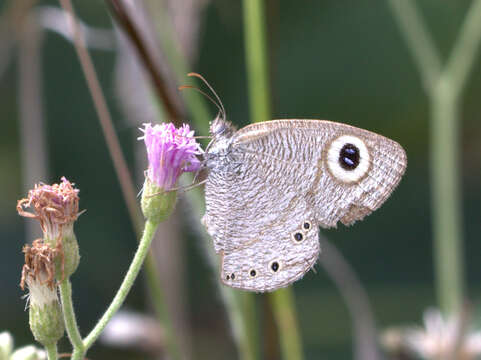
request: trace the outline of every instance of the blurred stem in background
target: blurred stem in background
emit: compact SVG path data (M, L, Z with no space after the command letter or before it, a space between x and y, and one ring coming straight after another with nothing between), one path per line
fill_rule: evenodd
M464 271L461 190L459 131L461 96L476 56L481 38L481 0L473 0L462 25L461 30L445 65L441 66L442 60L414 1L410 0L389 0L389 4L418 68L424 88L430 100L431 115L430 146L433 224L436 282L439 306L445 314L460 312L463 303L464 291Z
M268 75L264 6L264 2L260 0L243 0L244 33L250 110L250 117L253 122L267 121L271 118L269 80ZM291 286L268 294L279 333L282 355L285 360L297 360L303 358L302 345L295 306L294 295ZM255 313L253 294L245 293L245 303L250 309L251 314ZM257 333L251 334L257 338Z
M320 240L325 255L320 257L319 263L324 269L338 289L349 311L352 320L353 344L353 360L380 360L382 358L377 345L377 332L372 309L370 304L368 295L356 273L337 248L321 235Z
M249 335L253 330L249 323L250 315L244 311L243 302L239 292L221 285L220 290L231 325L233 336L242 360L256 360L255 350L251 344ZM151 15L155 21L163 52L179 83L184 82L189 71L185 60L180 53L172 38L171 23L163 3L149 0L146 4ZM153 84L166 84L154 78L162 76L161 72L149 67L146 63L153 63L149 53L138 49L142 44L143 39L138 35L135 26L125 26L127 21L133 24L122 0L108 0L112 12L136 49L140 59L146 68ZM185 93L185 101L196 130L202 134L208 134L210 116L204 100L196 93ZM204 211L204 206L200 189L194 189L186 194L187 199L193 207L196 214L200 216ZM218 260L210 243L206 248L209 262L214 269L218 269ZM171 98L172 94L168 93L168 102L175 103ZM206 237L206 242L211 240Z
M23 192L27 193L33 187L36 182L43 181L48 182L49 167L46 142L45 125L42 98L42 60L43 34L42 29L38 23L34 12L29 9L25 10L30 13L23 18L20 34L15 35L18 39L18 72L19 126L23 187ZM36 223L26 222L26 238L28 243L41 236L41 232Z
M85 75L87 83L93 99L98 116L113 164L120 182L123 197L126 202L127 206L136 234L141 236L142 232L142 216L137 202L135 188L119 143L108 108L95 72L93 64L85 44L84 34L80 32L75 14L70 0L60 0L61 5L70 16L69 20L75 43L75 47ZM165 326L166 336L168 340L168 349L173 359L178 359L178 350L174 340L171 323L167 313L162 291L155 267L155 261L149 251L145 264L146 277L152 296L152 301L155 307L156 313L161 323Z

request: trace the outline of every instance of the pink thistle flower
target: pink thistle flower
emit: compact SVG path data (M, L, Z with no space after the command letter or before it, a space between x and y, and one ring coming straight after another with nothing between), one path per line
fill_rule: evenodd
M55 241L64 235L65 230L72 230L73 224L80 214L79 211L79 199L78 194L79 190L74 188L72 183L62 176L60 184L49 185L41 183L35 185L34 189L30 190L27 198L22 199L17 202L17 210L20 216L38 219L42 229L46 238ZM26 211L25 209L31 207L33 212Z
M147 176L151 182L157 185L160 189L167 190L173 189L179 176L185 172L195 172L200 168L201 162L196 156L202 154L200 146L193 137L194 131L189 129L189 125L185 124L180 128L177 129L172 123L163 123L152 126L151 124L144 124L145 128L140 130L145 134L138 140L144 140L146 146L149 164L147 172Z

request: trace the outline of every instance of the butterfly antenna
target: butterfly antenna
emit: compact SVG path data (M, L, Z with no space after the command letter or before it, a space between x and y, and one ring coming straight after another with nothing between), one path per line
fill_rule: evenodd
M213 88L202 75L199 74L194 72L190 72L192 73L188 73L187 75L192 77L196 77L203 81L210 90L212 92L219 103L221 107L224 120L225 118L226 120L226 112L222 102L220 98Z
M178 90L192 89L202 94L203 95L214 104L218 108L219 112L223 113L223 114L225 118L225 113L223 109L223 105L217 102L209 95L207 93L196 87L191 85L183 85L178 87Z

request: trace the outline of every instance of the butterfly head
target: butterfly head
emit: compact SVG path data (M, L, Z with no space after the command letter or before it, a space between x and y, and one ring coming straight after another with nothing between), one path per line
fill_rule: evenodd
M233 135L236 129L231 123L225 120L221 113L210 123L210 132L212 139L206 148L204 156L205 160L204 164L207 168L211 168L215 167L225 160L226 162L226 157L229 150Z
M230 137L234 134L235 129L231 122L228 122L224 117L222 113L219 113L217 117L212 121L210 123L210 133L214 138L219 137Z

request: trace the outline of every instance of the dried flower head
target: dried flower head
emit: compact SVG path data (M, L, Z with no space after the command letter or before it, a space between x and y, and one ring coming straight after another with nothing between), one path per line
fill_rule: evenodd
M17 208L19 215L40 220L39 221L42 229L46 238L53 240L60 238L66 229L71 229L74 222L79 216L79 199L78 194L79 190L74 188L72 183L62 176L60 184L47 185L42 183L36 184L34 189L29 191L28 197L18 201ZM25 210L30 207L33 209L33 213Z
M138 139L143 139L146 146L149 164L147 172L147 177L162 190L171 190L174 186L179 176L184 172L196 172L200 167L200 161L196 156L202 153L200 146L193 137L194 133L186 123L178 129L172 124L161 123L153 126L150 124L144 124L144 129L139 129L145 134Z
M25 263L22 269L22 275L20 285L23 291L24 290L26 282L31 292L33 287L34 288L33 292L38 287L46 286L53 290L55 286L56 264L56 259L60 258L61 270L63 279L63 270L64 260L60 241L55 249L48 244L44 243L42 239L37 239L31 244L33 246L25 245L22 251L25 253Z
M58 298L57 288L55 279L57 266L55 260L60 257L62 276L63 278L63 253L61 247L62 242L58 242L57 248L51 248L49 244L45 243L40 239L36 239L31 246L26 245L23 250L25 254L25 264L22 270L22 277L20 285L23 290L26 282L29 292L28 296L29 302L29 318L30 328L36 340L45 346L56 343L63 335L64 331L64 326L62 312Z

